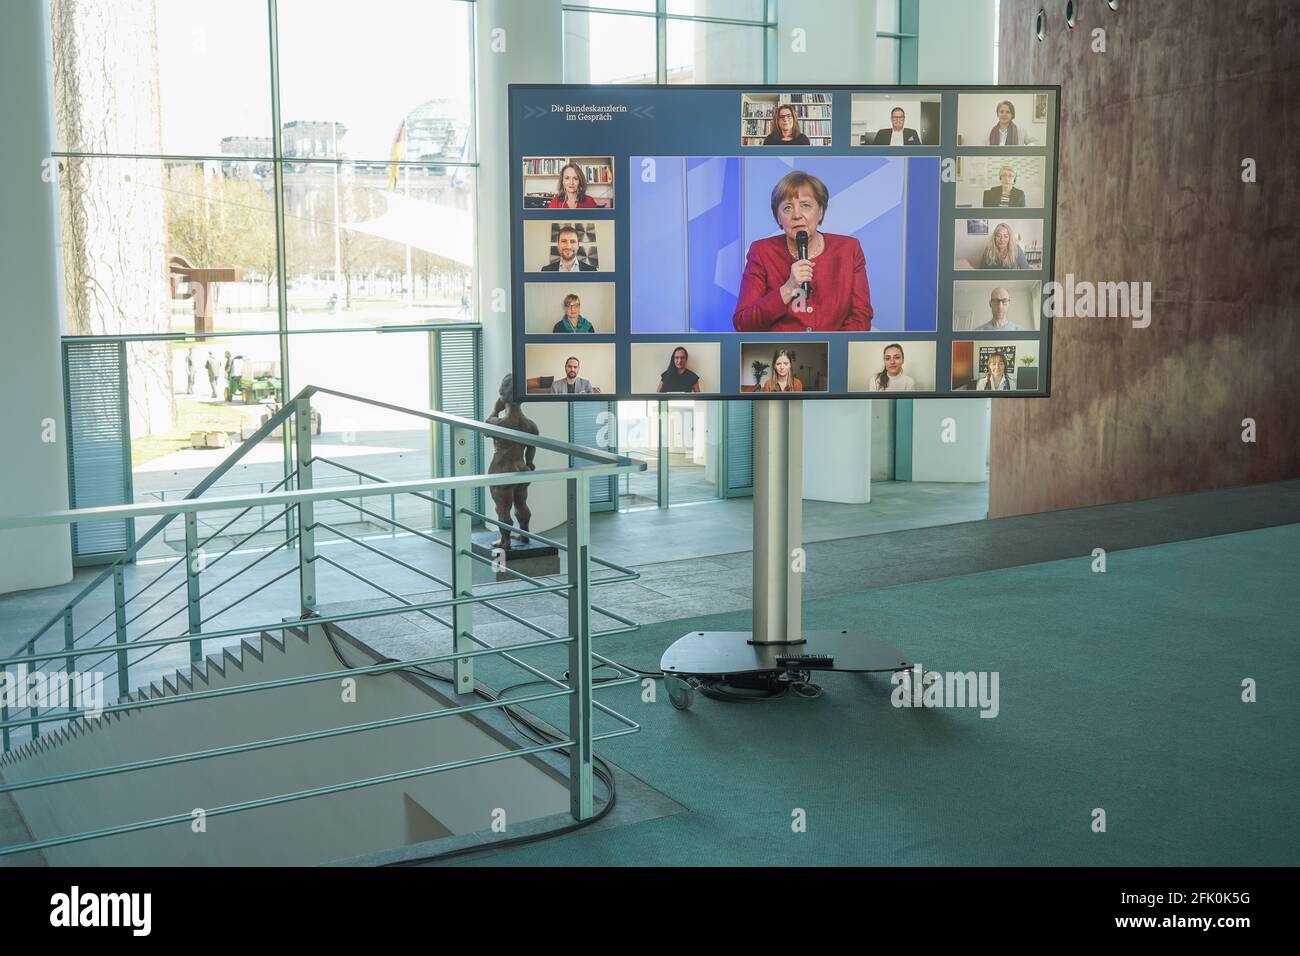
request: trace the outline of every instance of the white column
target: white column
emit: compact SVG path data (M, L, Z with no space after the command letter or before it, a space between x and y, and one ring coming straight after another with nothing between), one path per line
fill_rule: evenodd
M997 27L994 0L926 0L919 4L918 40L918 83L993 84L995 67L993 49ZM979 482L986 480L989 432L989 402L974 400L932 400L915 402L912 423L912 481Z
M510 208L510 177L519 174L508 163L508 85L512 83L563 83L563 26L561 0L480 0L476 4L476 96L478 127L477 296L478 316L483 325L483 398L485 410L492 408L502 377L512 369L510 234L519 211ZM533 530L544 531L564 522L566 502L564 482L533 483L529 495ZM525 403L522 410L537 423L542 434L568 440L567 408L557 403L544 405ZM539 452L536 462L537 469L567 466L567 460L550 452ZM496 302L504 303L505 311L493 311Z
M918 82L940 84L993 84L996 80L996 66L994 48L998 28L994 0L923 0L919 3L918 24Z
M779 0L776 45L777 83L848 84L872 82L875 60L876 0Z
M912 425L912 482L983 482L987 477L990 400L932 399L914 402Z
M872 408L878 403L863 400L804 401L803 495L806 499L842 503L868 503L871 499Z
M5 210L0 232L0 288L4 292L0 315L0 354L3 368L0 383L0 512L28 513L68 508L66 450L59 334L62 324L62 301L58 262L57 177L43 165L54 148L48 60L51 48L45 0L15 0L5 6L4 25L0 37L0 130L0 209ZM72 578L70 530L65 526L0 531L0 593L65 583ZM52 426L54 441L47 443L48 426Z
M563 78L561 0L521 3L516 0L480 0L476 4L476 83L478 127L477 280L479 318L484 327L484 396L489 406L495 399L499 383L511 367L510 266L510 233L519 211L510 208L510 177L520 172L508 168L508 85L512 83L561 83ZM494 302L503 303L507 311L493 311Z

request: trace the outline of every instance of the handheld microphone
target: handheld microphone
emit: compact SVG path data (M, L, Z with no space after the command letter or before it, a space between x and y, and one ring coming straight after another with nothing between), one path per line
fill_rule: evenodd
M798 257L801 259L808 259L809 237L807 231L801 229L795 236ZM811 283L806 281L801 284L805 299L811 294Z

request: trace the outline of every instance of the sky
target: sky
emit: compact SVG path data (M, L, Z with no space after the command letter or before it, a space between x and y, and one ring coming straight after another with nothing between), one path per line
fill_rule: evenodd
M449 98L461 102L468 120L473 50L470 43L471 5L460 0L279 0L281 120L339 120L349 128L344 147L351 158L386 159L402 117L430 98ZM270 72L266 0L157 0L160 85L164 152L171 154L219 154L223 136L271 136Z

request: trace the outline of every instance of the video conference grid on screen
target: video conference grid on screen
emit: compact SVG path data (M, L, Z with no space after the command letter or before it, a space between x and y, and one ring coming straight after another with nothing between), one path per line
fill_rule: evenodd
M1050 320L1042 314L1043 283L1052 276L1058 87L532 86L510 88L514 376L518 399L601 400L695 395L714 398L1044 396L1050 391Z

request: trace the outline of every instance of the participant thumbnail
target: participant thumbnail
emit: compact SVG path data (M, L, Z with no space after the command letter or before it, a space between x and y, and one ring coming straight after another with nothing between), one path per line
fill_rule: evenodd
M614 258L614 225L613 221L587 222L540 220L526 220L524 224L524 269L528 272L613 272L615 267Z
M851 144L861 146L938 146L940 142L941 94L902 93L898 94L852 94L851 99Z
M979 332L1012 333L1038 330L1042 304L1042 285L1039 280L1006 279L983 281L954 281L952 327L954 332Z
M669 342L635 343L631 345L631 360L632 394L662 393L669 394L692 393L717 393L721 391L720 346L717 342L692 341L686 344Z
M783 93L746 93L741 95L741 145L746 147L759 146L778 146L793 147L804 146L827 147L832 144L832 100L830 94L812 93Z
M614 394L616 390L615 344L560 343L556 344L525 344L526 391L530 394L581 395Z
M614 208L614 160L612 156L535 156L523 158L523 208L580 209Z
M1042 267L1044 222L1040 219L957 219L955 223L954 252L954 267L959 270L1038 270Z
M963 93L958 96L958 146L1042 146L1046 144L1048 124L1051 120L1050 94L1046 92L986 93Z
M934 341L877 342L873 341L853 341L848 344L848 391L890 393L913 392L932 392L936 390L936 363L937 347Z
M741 391L769 393L824 392L829 389L829 342L805 341L794 342L751 342L742 344L740 366Z
M616 333L615 310L615 282L547 282L526 282L524 288L525 331L529 334L611 334Z
M1042 208L1045 202L1046 157L1039 156L1002 155L1001 156L961 156L956 159L957 182L955 203L958 208Z
M1039 387L1039 367L1037 362L1042 344L1033 340L987 340L953 341L952 346L952 389L982 391L1037 391Z

